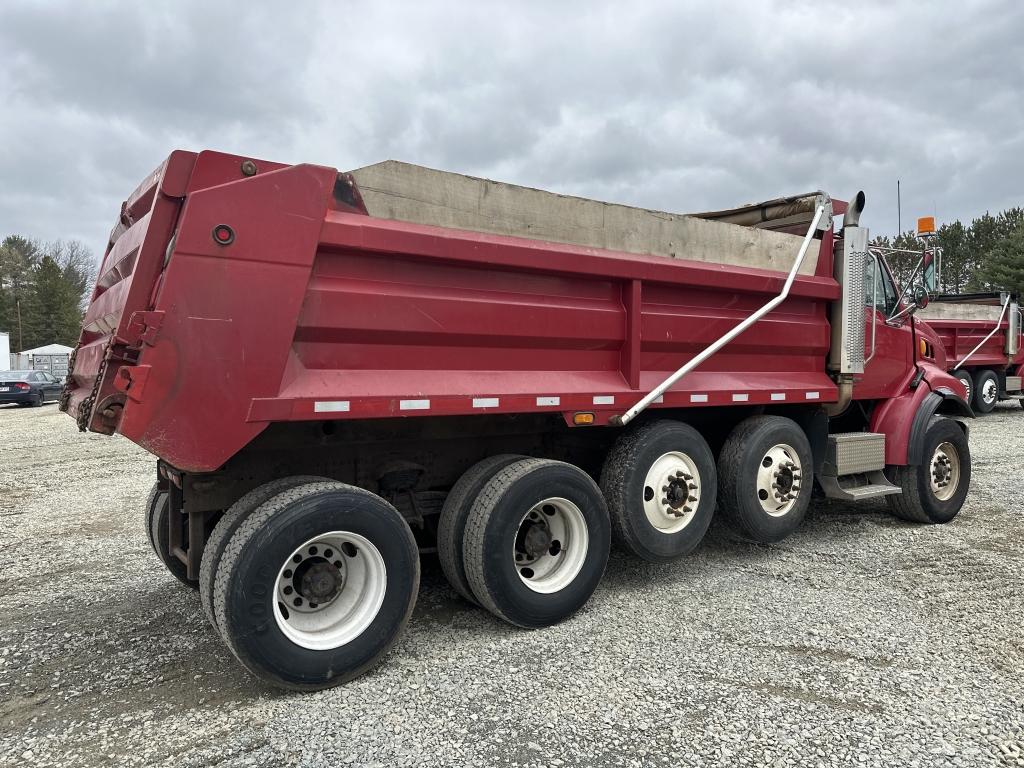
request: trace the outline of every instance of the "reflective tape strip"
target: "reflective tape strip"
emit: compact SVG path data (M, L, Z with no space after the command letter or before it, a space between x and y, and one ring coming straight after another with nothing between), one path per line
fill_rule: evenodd
M426 399L422 400L400 400L400 410L425 410L430 408L430 399Z
M652 402L657 403L663 403L664 401L664 396L660 395Z
M593 405L611 405L615 403L615 396L593 396Z
M560 397L536 397L536 406L556 406L560 405Z
M314 411L318 413L343 412L348 412L350 409L350 401L317 401L314 405Z
M785 401L786 397L785 393L771 393L771 400L776 401Z
M708 394L692 394L690 397L690 403L699 403L708 402Z
M474 398L472 402L474 408L494 408L498 407L500 403L499 398Z
M820 398L820 393L816 391L806 392L805 397L809 400L816 400Z
M745 402L749 400L749 394L732 394L732 402Z

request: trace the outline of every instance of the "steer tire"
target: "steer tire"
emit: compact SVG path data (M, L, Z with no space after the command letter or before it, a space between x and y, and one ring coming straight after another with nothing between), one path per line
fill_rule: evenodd
M971 405L975 389L974 382L970 373L962 369L958 369L953 375L956 378L964 385L966 392L965 402Z
M250 672L271 685L293 690L319 690L349 681L377 664L398 639L415 606L420 577L418 549L410 527L393 506L374 493L338 482L314 482L279 493L245 517L229 539L215 573L214 598L217 626L233 654ZM291 562L313 542L334 534L357 538L361 543L346 553L344 543L338 552L319 551L339 563L346 556L342 591L319 609L344 608L341 614L320 613L321 622L307 628L305 640L295 639L297 630L277 588ZM377 594L377 601L363 602L368 593ZM365 563L378 563L367 571ZM363 562L361 578L356 567ZM337 631L350 633L339 638Z
M680 422L664 420L647 424L620 437L607 456L602 470L600 484L609 508L613 538L630 552L649 562L667 562L688 554L697 547L709 527L716 506L717 478L714 457L704 438L691 426ZM666 486L672 492L687 493L687 499L669 504L658 503L666 499ZM675 470L693 477L689 482L674 476ZM648 484L652 472L665 477ZM690 493L698 496L694 507L689 507ZM697 485L692 491L688 485Z
M472 466L457 481L446 498L439 518L437 538L438 555L442 569L451 586L465 599L475 605L480 605L472 592L465 570L464 535L469 514L476 499L489 480L498 472L511 464L524 458L519 455L503 454L483 459Z
M990 413L994 408L999 399L998 392L998 377L994 371L987 369L983 369L975 372L974 377L974 390L973 394L975 411L982 414ZM995 396L987 401L985 391L988 384L994 384L995 388Z
M964 504L971 482L971 459L968 439L961 426L951 419L933 415L925 432L921 463L917 465L900 466L892 468L893 482L902 489L902 494L888 496L888 504L895 515L907 521L926 524L940 524L949 522L955 518ZM945 495L944 489L935 490L932 486L932 474L938 448L944 444L949 444L956 453L958 474L953 492L945 498L940 498L940 494Z
M221 517L211 532L204 546L199 575L199 585L200 601L204 612L213 627L217 629L213 597L216 568L227 542L244 519L259 506L280 493L307 483L329 481L329 479L315 476L292 476L269 481L249 491L228 508Z
M159 492L154 496L151 491L151 496L147 506L147 528L153 549L157 556L171 574L180 582L193 589L199 589L199 580L189 579L187 575L187 565L169 551L169 499L167 493Z
M472 506L464 536L466 576L479 603L504 621L526 628L546 627L568 618L585 604L597 586L607 565L610 543L610 526L606 503L596 483L579 468L562 462L540 459L521 459L498 472L485 486ZM517 548L525 530L546 529L553 538L529 563L538 568L536 575L529 565L520 565Z
M771 543L781 540L795 531L802 521L810 502L813 484L813 467L811 449L805 433L793 420L784 417L771 415L758 415L744 420L731 432L720 453L718 468L719 488L718 492L719 506L740 536L756 542ZM789 508L776 514L767 511L759 496L758 478L762 468L772 471L772 465L763 465L770 450L779 445L788 446L799 462L799 488ZM777 506L774 498L769 495L763 502L772 506Z

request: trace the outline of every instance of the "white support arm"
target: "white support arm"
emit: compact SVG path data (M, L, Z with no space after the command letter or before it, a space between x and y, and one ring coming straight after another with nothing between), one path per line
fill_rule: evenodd
M653 390L623 414L612 419L613 424L624 426L630 422L685 375L704 362L732 340L782 303L787 297L820 222L825 213L825 207L819 205L789 273L781 293L699 353L667 378Z
M1010 302L1010 294L1007 293L1003 302L1000 316L991 332L986 335L968 355L967 355L955 366L953 370L957 370L963 365L998 331L1005 316Z

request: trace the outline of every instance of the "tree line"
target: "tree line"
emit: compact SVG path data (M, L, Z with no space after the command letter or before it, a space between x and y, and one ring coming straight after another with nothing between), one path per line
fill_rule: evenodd
M940 293L954 294L1008 290L1024 297L1024 208L1015 207L994 215L986 213L965 225L958 219L939 228L932 243L942 249L942 270L938 287ZM907 254L898 254L887 258L897 281L904 288L912 276L918 257ZM923 244L911 230L893 237L877 237L872 240L872 245L905 249L920 252Z
M74 346L78 340L85 299L95 280L96 261L90 250L77 240L59 240L47 243L11 234L0 243L0 330L9 332L12 353L53 343Z

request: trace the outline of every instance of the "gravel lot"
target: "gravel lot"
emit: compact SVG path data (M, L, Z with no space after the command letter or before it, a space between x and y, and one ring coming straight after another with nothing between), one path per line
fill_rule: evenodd
M425 562L422 592L410 629L381 667L343 688L308 695L279 694L248 677L204 621L197 595L180 586L153 557L141 526L142 506L152 478L152 458L124 439L78 434L72 421L50 407L0 410L0 765L333 766L341 765L534 766L702 765L1024 766L1024 588L1022 584L1024 412L1009 404L971 425L975 477L966 508L952 525L913 527L890 518L881 504L870 507L816 501L800 533L774 547L740 543L718 524L695 555L671 566L651 566L614 552L602 586L582 613L556 628L531 632L514 629L457 599L434 560Z

